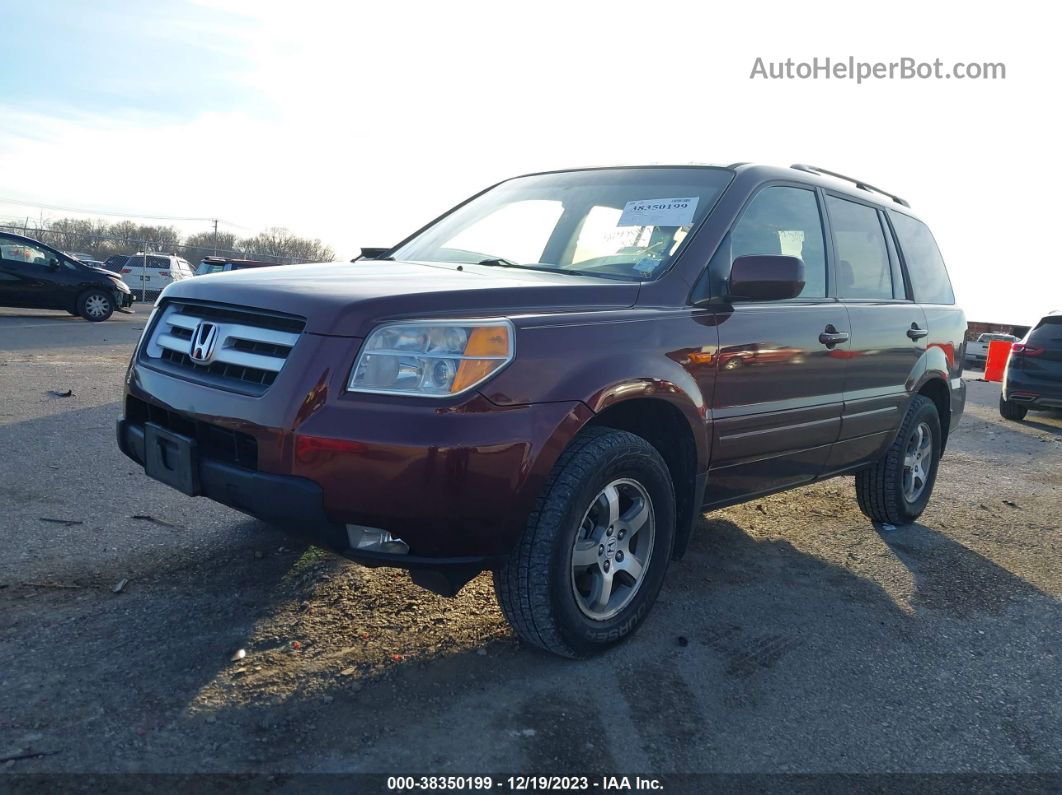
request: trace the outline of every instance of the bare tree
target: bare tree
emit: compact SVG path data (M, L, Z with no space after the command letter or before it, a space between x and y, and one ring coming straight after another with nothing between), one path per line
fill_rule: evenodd
M130 220L109 223L100 219L60 218L44 223L32 223L30 218L23 224L5 228L22 233L67 252L89 253L101 260L115 254L133 254L139 252L177 253L194 264L215 252L215 232L211 230L193 234L182 240L180 232L172 226L138 224ZM253 237L239 239L231 232L218 232L216 240L217 254L224 256L266 259L280 263L327 261L334 258L334 250L317 239L302 238L281 227L273 227Z
M319 239L302 238L281 227L272 227L253 237L240 240L237 245L250 256L267 256L290 262L314 262L327 261L334 258L333 248L323 244Z
M198 263L203 257L215 255L215 233L211 230L189 235L182 244L182 254L190 263ZM222 256L242 256L243 252L236 244L236 237L233 233L225 232L218 232L216 238L216 252Z

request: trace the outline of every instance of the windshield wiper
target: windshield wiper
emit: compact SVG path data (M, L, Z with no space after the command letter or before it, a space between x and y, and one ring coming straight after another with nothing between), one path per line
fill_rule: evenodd
M631 278L617 274L599 273L541 265L519 264L501 257L482 260L475 264L497 267L515 268L580 277L606 278L621 281L638 281Z
M480 261L476 264L490 266L513 267L525 267L520 265L520 264L504 258L499 257L497 258L488 258Z

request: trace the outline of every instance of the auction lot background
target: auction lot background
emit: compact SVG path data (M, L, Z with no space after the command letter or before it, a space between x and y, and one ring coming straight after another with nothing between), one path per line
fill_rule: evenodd
M597 660L572 665L521 649L503 624L485 576L451 602L417 590L402 573L354 568L217 505L182 497L137 473L112 442L124 367L146 314L96 324L52 313L0 309L0 771L6 774L109 772L463 772L1058 773L1062 768L1059 519L1061 415L1036 412L1022 425L1002 423L994 409L999 387L969 377L971 405L952 440L933 502L919 525L878 533L859 513L847 478L707 516L686 559L673 570L651 620L630 644ZM1062 302L1057 246L1058 18L1042 4L754 3L724 9L696 3L152 3L0 3L0 215L116 214L224 219L239 229L281 225L329 243L344 260L361 246L390 245L465 196L514 173L583 165L746 161L816 163L904 195L934 229L969 319L1027 325ZM1004 63L1005 80L751 80L755 60L854 59Z

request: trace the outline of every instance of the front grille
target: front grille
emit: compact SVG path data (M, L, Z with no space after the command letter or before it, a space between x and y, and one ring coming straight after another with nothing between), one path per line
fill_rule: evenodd
M200 365L193 361L188 354L183 353L170 349L163 349L161 358L165 361L200 375L212 376L225 380L235 380L252 384L271 385L277 376L276 372L257 368L226 364L219 362L214 362L208 365Z
M205 422L192 419L182 414L146 402L129 395L126 400L125 420L133 424L142 425L146 422L152 422L173 432L195 439L201 454L206 457L252 470L258 470L258 451L257 440L251 435Z
M142 354L148 362L181 377L218 387L249 394L261 394L275 381L291 351L299 338L305 323L302 319L279 314L172 300L164 305Z

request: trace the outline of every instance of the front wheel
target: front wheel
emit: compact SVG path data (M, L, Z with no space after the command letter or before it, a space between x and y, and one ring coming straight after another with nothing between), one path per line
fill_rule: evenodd
M77 308L80 315L87 320L93 322L99 322L107 320L113 313L115 309L115 302L109 294L101 290L88 290L78 298Z
M906 524L916 521L927 505L934 486L942 445L940 419L935 403L924 396L916 395L912 400L896 438L884 456L872 466L857 473L855 483L859 507L868 518L879 523Z
M578 658L598 653L631 635L646 617L660 589L671 555L675 531L675 498L671 476L660 454L644 439L628 432L602 428L585 429L558 461L516 548L494 573L494 588L506 618L523 641L562 656Z

